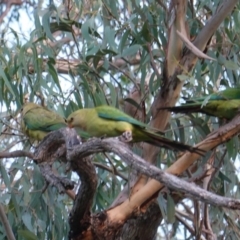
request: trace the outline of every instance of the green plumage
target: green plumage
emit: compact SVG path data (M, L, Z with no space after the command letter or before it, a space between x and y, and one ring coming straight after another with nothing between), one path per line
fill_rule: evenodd
M66 126L65 120L59 115L57 113L53 112L46 108L41 106L34 103L25 103L22 109L22 113L21 126L22 130L26 135L35 140L42 140L49 132L60 129L61 128Z
M117 109L113 107L107 106L98 106L100 107L81 109L74 112L67 118L67 122L70 127L79 128L84 131L85 131L90 135L96 137L113 137L120 136L127 132L131 132L133 142L139 142L143 141L160 147L164 147L170 149L183 151L187 150L193 152L203 153L202 151L191 146L186 145L179 142L173 141L160 135L158 132L150 128L145 124L133 118Z
M199 112L203 113L220 118L228 119L228 120L233 118L234 117L239 113L240 107L240 88L228 88L226 90L211 94L207 96L199 98L188 100L187 99L186 103L180 106L173 107L163 108L173 112L180 113L190 113Z

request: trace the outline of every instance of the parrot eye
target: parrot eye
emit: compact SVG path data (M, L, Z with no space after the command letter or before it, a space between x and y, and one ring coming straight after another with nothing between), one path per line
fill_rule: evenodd
M70 118L70 121L73 122L73 118L74 117Z

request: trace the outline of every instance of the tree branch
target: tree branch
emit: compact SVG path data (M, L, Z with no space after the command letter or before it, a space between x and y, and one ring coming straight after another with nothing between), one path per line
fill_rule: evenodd
M30 152L19 150L15 150L17 151L9 152L5 152L7 151L0 152L0 159L5 158L12 158L23 157L27 157L33 159L33 154Z
M64 156L64 160L68 159L72 169L77 173L81 180L81 185L77 194L75 197L73 207L69 216L69 222L70 226L69 237L71 239L80 234L85 232L90 226L90 215L93 198L97 185L97 177L94 166L90 159L91 158L83 158L79 155L75 155L69 158L69 151L70 153L76 144L78 148L81 144L81 141L78 136L75 129L64 128L57 131L48 134L38 146L35 151L34 156L34 160L38 163L42 163L38 166L42 169L42 172L47 180L49 182L56 186L60 192L62 192L72 187L73 189L73 182L65 178L61 178L54 175L50 166L49 162L51 163L54 158L58 158ZM62 149L64 145L64 151ZM59 152L61 153L59 156Z
M123 203L110 212L111 218L115 218L124 219L128 216L131 215L134 210L138 208L152 196L164 187L165 181L155 178L153 174L151 177L156 179L151 180L134 195L129 199L128 199ZM232 121L225 125L221 127L217 130L208 135L207 138L195 146L203 150L208 151L220 144L227 141L235 135L240 132L240 115L237 115ZM197 154L187 152L176 161L167 169L165 171L170 174L179 175L185 171L190 166L199 158L199 155ZM171 186L166 183L166 186L170 187ZM146 170L146 176L148 174ZM192 192L193 195L196 194Z
M152 165L146 162L140 157L127 148L125 144L116 139L109 138L107 139L93 139L88 141L80 146L75 147L70 154L69 158L71 159L77 156L80 158L86 157L91 154L100 152L105 151L113 152L121 157L127 164L150 177L156 179L161 182L166 186L170 188L184 192L189 196L202 201L218 206L226 207L234 209L240 209L240 200L236 200L229 198L225 198L209 192L203 189L192 183L189 183L175 176L163 171Z
M39 165L39 166L41 173L43 176L46 182L52 186L55 186L60 194L62 194L66 192L68 190L72 190L74 187L75 182L74 182L69 179L65 177L56 176L53 172L52 167L52 165L47 162L45 162L40 164Z
M10 225L4 210L2 203L0 203L0 219L6 232L6 236L8 237L8 240L15 240L14 233L13 235L12 229Z
M83 169L81 164L90 164L90 162L79 161L79 159L83 159L92 154L105 151L114 153L118 155L130 166L149 177L154 178L150 181L134 195L129 199L119 206L108 211L109 218L113 221L121 221L126 219L145 202L149 200L152 196L158 192L164 185L173 189L184 192L195 199L218 206L234 209L240 209L240 201L229 198L222 197L202 189L194 184L186 182L170 174L179 175L189 167L195 160L199 158L198 154L187 152L181 157L169 168L164 172L150 164L140 157L136 155L129 149L125 143L121 142L116 138L98 139L92 139L80 145L76 141L76 135L69 136L70 129L66 128L49 134L40 144L36 150L33 158L39 162L43 162L55 155L53 152L58 150L55 144L62 146L64 137L67 148L66 159L70 162L75 171L78 171L79 177L90 184L85 179L91 179L89 171L93 171L94 168L90 165L90 170ZM212 133L203 141L196 146L207 151L228 140L240 131L240 116L236 116L232 121ZM92 191L94 188L94 181L91 186Z
M107 211L103 220L98 220L102 217L99 215L95 218L102 223L108 220L108 227L128 219L134 213L138 213L145 201L145 203L164 186L183 192L188 196L216 206L234 209L240 209L240 200L222 197L207 191L193 184L180 179L170 173L178 175L187 169L195 160L199 158L198 154L191 153L187 152L180 158L165 172L150 164L130 150L127 145L116 138L98 139L91 139L85 143L81 144L78 140L76 133L73 129L64 128L47 135L37 148L34 154L34 160L40 163L48 162L49 158L52 162L53 156L60 157L56 153L65 146L66 154L62 149L60 152L64 153L65 158L71 165L73 170L77 171L82 183L77 196L75 199L73 209L69 219L71 229L70 236L74 236L90 226L90 210L97 183L97 179L94 167L92 163L85 158L89 155L100 152L112 152L120 156L128 165L149 177L154 178L129 199L121 205ZM219 144L226 141L236 134L240 131L240 116L236 116L232 121L212 133L208 135L206 139L197 145L200 149L208 151Z

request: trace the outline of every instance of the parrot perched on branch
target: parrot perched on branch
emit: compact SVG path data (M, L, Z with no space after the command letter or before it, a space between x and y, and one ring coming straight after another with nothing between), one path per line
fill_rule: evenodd
M91 136L96 137L114 137L119 136L122 141L129 142L139 142L143 141L159 147L167 148L173 150L187 151L194 152L198 153L202 155L204 151L169 139L162 136L156 129L152 129L145 124L135 119L115 108L108 106L104 105L98 107L81 109L74 112L66 119L66 121L69 127L78 129L79 128L87 133Z
M51 111L45 107L39 105L34 103L28 102L30 103L25 103L22 109L22 111L21 126L22 130L26 135L35 140L42 140L49 132L60 129L61 128L66 126L65 120L61 116L56 113Z
M180 106L162 108L160 109L164 109L177 113L190 113L199 112L204 113L208 115L213 116L220 118L229 120L236 116L239 112L240 108L240 88L228 88L228 89L221 91L217 93L214 93L204 97L193 99L187 100L185 104L183 104Z

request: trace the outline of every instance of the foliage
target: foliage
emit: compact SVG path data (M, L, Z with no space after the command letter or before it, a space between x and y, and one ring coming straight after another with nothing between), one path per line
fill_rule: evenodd
M32 7L26 8L27 3L14 7L14 11L8 13L8 21L1 22L2 42L0 57L0 78L1 134L0 152L21 149L34 151L34 144L21 133L19 115L25 97L29 93L29 100L40 103L44 101L47 106L65 117L78 108L89 107L107 104L121 108L133 87L141 89L141 97L146 106L145 122L149 122L151 116L150 109L152 102L164 80L164 67L168 42L169 1L114 1L106 0L90 1L70 1L63 4L57 3L47 6L32 2ZM73 202L66 195L59 195L55 188L49 187L42 193L44 182L37 165L29 158L1 159L1 202L4 206L10 224L18 239L63 239L68 233L68 214ZM180 98L179 103L183 102L183 98L198 97L212 92L239 85L239 64L240 4L238 3L232 13L222 23L209 42L207 54L217 60L215 61L200 59L192 71L181 74L180 79L185 81ZM115 154L102 154L93 155L93 161L97 163L98 186L92 211L105 210L111 204L125 184L132 171ZM217 172L212 180L210 190L220 195L239 198L238 186L239 144L238 138L235 137L225 145L216 148L215 165ZM201 114L173 115L166 136L191 145L199 142L222 123L218 119ZM179 202L175 212L179 216L173 220L175 204L171 196L167 194L167 202L160 194L158 201L166 221L173 223L173 225L161 225L160 235L186 238L191 235L185 229L183 213L188 208L188 218L193 219L195 206L191 200ZM221 1L188 1L187 18L190 40L194 39L216 10ZM236 212L211 207L209 212L213 231L218 237L223 236L238 238L239 228ZM158 156L157 165L161 168L166 168L177 158L177 154L162 149ZM25 24L26 18L13 17L21 11L26 11L28 21L34 23L33 28L21 33L19 26ZM73 173L65 173L65 166L56 163L54 167L60 175L71 177L78 181ZM193 176L198 174L210 157L208 152L197 165L199 169ZM0 226L0 239L6 239L3 227ZM107 166L111 171L99 167L101 164ZM159 76L153 68L157 69ZM140 149L135 150L140 153Z

